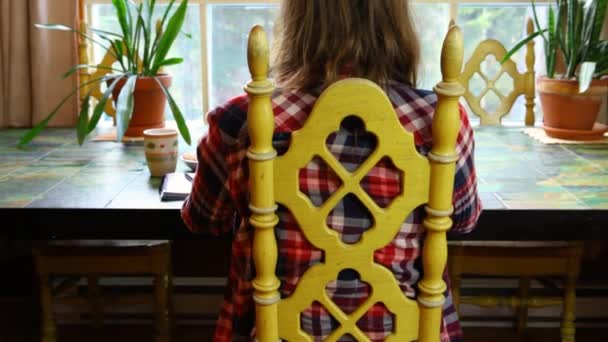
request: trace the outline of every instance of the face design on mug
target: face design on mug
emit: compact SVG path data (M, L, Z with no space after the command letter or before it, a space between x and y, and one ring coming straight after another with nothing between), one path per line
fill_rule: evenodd
M177 151L177 147L178 143L177 140L170 141L170 139L159 139L156 141L150 141L146 143L146 149L152 152L159 153L165 153L170 152Z

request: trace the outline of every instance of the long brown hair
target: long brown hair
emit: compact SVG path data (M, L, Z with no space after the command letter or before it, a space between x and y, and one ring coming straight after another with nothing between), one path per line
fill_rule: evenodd
M319 84L328 85L336 81L343 75L366 78L383 85L392 80L415 86L416 82L420 51L419 42L411 18L408 0L283 0L280 17L275 28L275 41L273 53L273 69L278 85L284 88L307 90Z

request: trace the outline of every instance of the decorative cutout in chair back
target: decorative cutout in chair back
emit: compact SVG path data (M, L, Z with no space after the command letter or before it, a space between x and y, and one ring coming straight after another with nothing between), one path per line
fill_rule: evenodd
M354 324L376 303L383 303L395 318L395 325L403 328L393 335L398 341L409 341L417 339L418 321L418 310L417 303L405 297L394 276L388 269L373 262L373 253L392 241L406 218L415 208L428 201L430 167L428 160L416 151L413 135L405 130L400 123L391 103L380 87L368 80L352 78L339 81L332 85L321 94L304 126L300 130L293 132L289 150L275 160L275 176L275 200L290 209L307 240L316 247L324 251L324 263L315 265L305 272L293 294L278 304L280 337L289 340L305 340L307 336L300 330L299 316L314 300L322 305L341 325L330 336L328 340L337 339L347 333L361 341L367 340L365 336ZM349 116L356 116L364 122L366 130L377 137L376 148L361 165L352 172L347 171L327 148L325 142L328 136L339 129L342 121ZM367 209L373 218L373 224L355 244L346 244L326 223L327 216L344 197L353 194ZM348 316L325 294L325 285L337 278L339 272L345 269L357 270L362 280L371 286L371 295L359 308ZM321 158L340 179L342 184L324 203L317 207L309 198L299 191L299 171L315 158ZM403 173L401 191L386 208L380 207L361 186L361 180L385 157L389 158L395 167Z

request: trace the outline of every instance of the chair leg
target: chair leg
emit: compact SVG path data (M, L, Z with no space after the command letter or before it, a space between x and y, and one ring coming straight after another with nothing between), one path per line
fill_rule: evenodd
M519 304L517 308L517 332L521 333L524 331L527 325L528 313L528 304L530 284L530 278L526 277L521 277L519 283Z
M155 285L156 311L155 342L166 342L170 341L170 328L171 324L170 320L171 312L169 302L170 297L169 294L170 286L169 288L170 278L168 274L155 275Z
M569 277L566 279L566 283L564 287L564 294L563 313L561 331L561 336L562 342L575 342L575 317L576 287L576 278Z
M56 342L57 338L57 331L56 324L53 317L53 310L52 293L50 281L50 277L47 275L43 275L39 277L40 283L40 292L42 329L42 333L41 342Z
M95 329L100 329L103 323L103 307L101 299L101 295L99 287L99 277L92 275L87 275L88 294L88 298L91 310L92 316L92 323Z

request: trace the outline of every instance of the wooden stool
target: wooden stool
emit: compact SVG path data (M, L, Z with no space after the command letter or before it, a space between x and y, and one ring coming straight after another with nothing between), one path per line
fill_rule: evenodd
M81 277L86 276L88 284L88 304L91 308L94 326L101 326L102 322L103 301L100 297L98 282L99 276L120 275L154 275L156 316L155 331L155 342L163 342L170 341L172 327L170 242L165 240L145 240L141 241L127 240L63 240L48 243L34 248L34 255L36 270L40 283L40 295L42 315L42 342L53 342L57 341L56 325L53 315L53 294L64 292L77 282ZM75 276L52 288L51 275ZM126 304L130 301L126 298L118 303Z
M578 277L583 246L581 242L555 241L452 241L448 243L449 251L448 269L452 283L452 288L455 307L459 311L460 304L470 304L487 307L508 306L517 308L517 329L520 333L527 325L528 308L558 305L563 305L561 329L562 342L574 342L575 336L575 322L576 283ZM462 276L468 274L481 275L519 277L519 292L517 296L508 297L484 296L460 297L460 288ZM555 276L564 277L563 297L535 297L529 295L530 278Z

